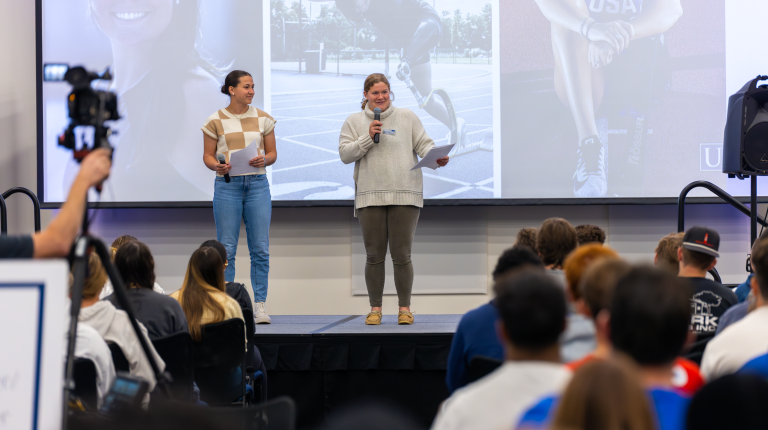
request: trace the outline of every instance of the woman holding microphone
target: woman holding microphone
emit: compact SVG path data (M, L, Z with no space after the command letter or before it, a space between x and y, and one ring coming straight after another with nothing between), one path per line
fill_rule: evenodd
M233 282L235 277L235 258L240 229L241 219L245 223L251 263L250 275L254 298L254 323L272 323L265 309L268 286L269 260L269 232L271 217L271 196L265 168L276 161L275 121L269 114L249 105L254 95L254 83L250 73L235 69L226 76L221 92L230 97L229 105L209 116L202 128L204 135L204 163L211 170L216 171L213 205L218 241L222 243L227 251L226 282ZM252 172L225 178L230 172L230 156L249 145L258 145L258 156L249 161L249 165L254 168ZM218 160L219 155L224 155L222 163Z
M350 115L346 120L341 130L339 147L340 159L346 164L355 162L354 177L356 188L355 211L361 225L366 253L365 277L371 309L365 320L365 324L378 325L382 321L382 300L385 277L384 263L388 244L393 262L395 283L399 303L398 324L412 324L414 320L410 308L410 303L414 274L411 258L411 250L420 209L423 205L423 183L421 170L410 170L418 161L417 156L424 157L435 144L427 134L417 115L408 109L398 108L392 105L390 85L385 75L376 73L369 76L365 79L361 112ZM440 166L445 166L449 160L448 156L437 160ZM380 121L374 120L375 108L381 109ZM374 143L374 137L379 133L379 143Z

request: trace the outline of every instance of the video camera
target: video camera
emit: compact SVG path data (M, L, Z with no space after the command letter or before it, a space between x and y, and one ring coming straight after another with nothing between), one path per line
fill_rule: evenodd
M118 111L118 98L114 92L92 89L91 82L95 80L113 80L108 68L100 75L94 72L89 72L83 66L71 67L65 64L45 64L43 72L44 81L67 81L73 88L67 98L70 121L69 125L62 135L57 139L59 145L73 151L75 159L79 162L91 151L98 148L110 148L108 138L112 133L111 129L104 125L105 121L112 121L120 119ZM89 148L85 143L81 148L77 148L74 129L79 126L87 126L94 127L94 134L93 145Z

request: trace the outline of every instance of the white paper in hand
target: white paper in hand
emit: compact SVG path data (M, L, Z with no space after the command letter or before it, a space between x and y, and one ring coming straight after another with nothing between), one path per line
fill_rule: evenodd
M260 155L264 155L262 151L259 149L260 141L260 137L258 137L243 149L239 150L232 150L230 154L230 160L229 164L232 166L229 175L234 176L248 174L258 173L260 169L249 165L250 160Z
M433 170L438 168L437 159L442 158L448 155L451 150L455 145L455 143L453 144L433 147L411 170L414 170L419 168L426 167L433 169Z

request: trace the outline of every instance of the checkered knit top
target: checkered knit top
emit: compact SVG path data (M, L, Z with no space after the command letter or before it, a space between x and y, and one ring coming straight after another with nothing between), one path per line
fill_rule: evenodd
M246 147L247 145L254 144L259 146L260 154L264 155L264 136L268 135L273 132L276 122L269 114L256 108L249 106L248 110L241 116L235 116L225 109L219 110L206 119L202 131L207 135L217 140L216 154L225 154L227 164L231 154ZM265 168L261 168L256 174L266 174Z

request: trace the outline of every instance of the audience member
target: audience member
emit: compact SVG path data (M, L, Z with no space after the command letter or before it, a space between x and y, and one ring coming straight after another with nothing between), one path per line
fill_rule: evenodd
M679 262L679 276L688 279L693 288L693 294L691 298L691 313L690 328L692 332L696 334L696 340L685 357L697 363L701 363L702 354L708 342L714 337L719 321L728 309L739 302L736 295L728 288L715 281L706 278L707 272L715 267L719 253L719 234L711 228L695 226L688 230L684 235L681 247L677 251Z
M724 376L707 384L691 401L687 414L687 430L751 429L766 429L766 416L764 408L768 401L768 381L761 376L737 374Z
M756 308L741 320L733 324L710 341L706 348L702 362L702 372L707 380L713 380L721 376L735 372L752 359L768 352L768 338L765 334L768 330L768 285L768 238L757 239L753 249L751 259L751 263L754 274L751 283L752 291L755 297L755 304Z
M626 360L609 360L588 363L576 372L565 390L555 413L552 428L554 430L656 430L655 420L647 397L641 385L634 365Z
M139 241L134 236L128 235L122 235L114 240L111 245L111 257L113 261L119 248L126 244L135 241ZM100 300L104 299L113 294L114 290L111 280L107 279L107 280L99 298ZM152 290L160 294L165 294L164 290L157 282L153 281Z
M116 376L115 370L110 350L104 339L101 336L98 331L86 324L78 324L76 333L74 357L87 359L93 362L96 371L97 405L88 405L91 407L99 408L104 397L108 392ZM65 346L68 346L69 336L69 326L70 320L68 311L64 326L66 327L65 336ZM66 358L67 349L65 349L63 358L66 362Z
M660 430L681 430L685 428L685 414L690 399L671 387L671 377L675 360L683 348L688 337L688 327L690 320L690 286L667 273L651 267L636 267L620 279L614 290L609 310L602 322L605 326L604 331L609 333L609 340L613 346L612 356L629 356L638 366L639 377L649 396L656 421ZM546 398L525 413L517 428L545 428L552 417L553 407L557 400L553 398Z
M549 218L542 224L537 233L537 240L536 249L544 264L549 273L560 281L561 285L565 284L564 275L562 269L563 264L568 254L576 248L578 244L576 231L569 222L561 218Z
M537 229L533 227L529 227L520 229L517 234L515 243L514 243L513 247L527 247L534 252L536 252Z
M594 320L597 328L597 346L593 352L580 360L571 362L566 365L574 371L586 363L596 359L603 360L608 359L612 353L612 347L609 337L606 323L608 315L607 309L609 308L615 286L622 277L629 273L631 266L622 260L614 258L604 258L589 267L580 282L581 304L580 311ZM674 388L691 395L698 391L704 384L698 365L682 357L677 357L671 376L670 383Z
M96 149L83 159L80 170L70 188L69 194L58 214L50 223L46 229L31 235L9 236L0 234L0 259L62 258L68 255L82 224L86 206L88 189L104 181L109 175L111 164L111 150L105 149Z
M655 249L654 264L661 269L666 270L675 275L678 275L679 271L678 249L682 246L682 242L684 233L671 233L661 239Z
M574 302L581 300L581 294L579 290L579 285L583 275L593 263L599 260L607 258L618 259L620 255L612 249L596 243L590 243L585 245L581 245L568 255L563 264L563 269L566 282L566 292L571 301Z
M223 262L216 249L205 247L196 250L191 256L182 286L179 290L169 295L180 303L187 320L189 332L193 339L197 341L201 341L201 327L204 325L223 321L235 318L243 319L242 311L238 303L226 294L224 281Z
M716 336L720 334L726 328L742 319L751 311L755 309L755 302L754 295L750 292L747 297L746 301L737 304L730 307L719 320L715 335Z
M577 234L577 240L579 245L582 245L590 243L595 243L604 244L606 239L606 235L605 231L596 225L585 224L583 225L579 225L574 228Z
M188 332L186 317L178 302L172 298L156 292L152 288L155 283L154 260L148 247L141 242L134 240L119 247L114 257L114 264L127 290L126 295L136 318L146 327L150 339L156 339L164 337L180 332ZM122 308L115 294L106 297L118 310Z
M443 404L433 424L434 430L455 429L492 430L507 428L519 420L521 414L531 403L545 395L560 392L568 382L571 373L560 364L558 339L566 326L567 304L561 287L548 275L534 271L525 271L501 281L496 287L497 296L495 302L500 318L497 328L504 345L506 361L500 368L478 381L456 391Z
M156 380L151 366L134 331L127 313L117 309L108 301L101 301L97 299L107 277L106 271L96 253L90 253L87 270L88 275L85 280L82 296L81 308L78 321L95 329L105 341L114 343L119 346L129 363L130 374L148 382L150 392L155 388ZM147 335L147 330L139 321L139 326L143 334L147 339L147 343L155 361L162 372L166 365L154 349Z
M450 393L464 386L469 382L468 371L472 359L477 356L482 356L502 361L504 357L504 350L496 331L498 316L494 298L488 303L468 312L461 318L451 344L446 377L446 383ZM543 265L539 257L527 247L521 247L515 246L505 251L499 258L493 273L493 281L499 283L504 279L520 270L537 268L543 271Z

